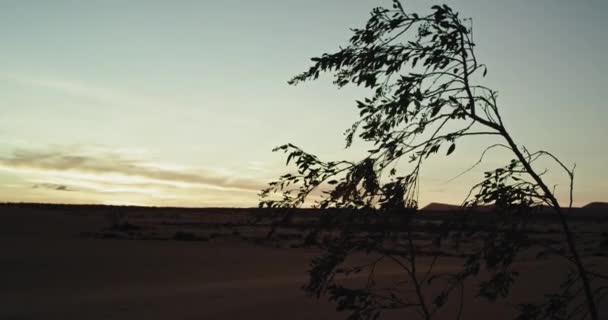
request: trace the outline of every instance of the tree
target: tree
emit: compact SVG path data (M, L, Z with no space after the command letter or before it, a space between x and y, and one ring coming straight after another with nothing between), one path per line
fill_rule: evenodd
M287 209L304 205L315 191L323 195L313 205L325 210L318 228L310 234L317 237L326 229L323 254L313 260L306 290L318 297L326 293L344 310L350 310L352 319L369 319L378 317L383 309L415 308L424 319L431 319L451 296L460 296L459 319L462 312L462 294L464 282L484 269L492 275L479 285L479 295L490 300L506 297L518 274L510 269L517 256L524 251L537 250L539 254L558 254L574 266L564 282L561 292L547 297L543 303L521 305L521 319L528 319L575 316L598 318L597 298L606 293L606 287L592 288L591 280L607 278L588 269L580 255L564 209L534 165L538 159L547 158L556 162L571 180L569 208L571 208L574 172L548 151L530 152L515 142L507 129L499 111L497 92L478 83L487 74L487 67L479 62L475 55L471 20L462 18L447 5L433 6L429 14L408 13L399 1L394 0L392 9L374 8L364 28L354 29L348 45L336 52L311 59L314 65L288 82L293 85L318 78L321 73L333 73L336 86L354 85L370 88L371 96L356 102L360 117L346 133L346 148L357 137L374 146L362 161L325 161L289 143L274 149L287 153L287 164L294 162L298 172L283 175L262 191L260 206ZM463 206L467 213L445 221L440 225L424 229L432 243L421 242L416 233L422 229L416 215L420 168L426 159L442 150L448 156L454 152L458 141L471 136L493 136L502 140L486 148L479 161L493 148L509 149L514 158L503 167L485 173L484 179L473 187ZM557 244L548 244L530 236L529 218L544 205L550 207L559 220L563 240ZM409 279L415 293L413 299L397 287L378 289L374 280L374 270L380 261L390 261L400 266ZM436 275L432 271L437 259L448 254L444 249L447 241L456 249L464 237L478 239L478 245L455 251L465 257L462 270L453 274ZM369 282L361 288L351 289L336 280L336 275L364 272L368 272ZM495 208L493 224L482 226L471 208L492 204ZM345 267L348 257L357 252L366 252L374 257L369 264ZM441 277L446 287L430 301L424 291L426 286ZM396 163L403 158L409 159L410 167L404 174ZM426 271L420 272L420 257L430 262Z

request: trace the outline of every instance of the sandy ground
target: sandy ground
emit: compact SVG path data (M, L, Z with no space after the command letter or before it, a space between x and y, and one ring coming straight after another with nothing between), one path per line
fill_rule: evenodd
M299 288L306 280L308 264L315 252L310 249L283 249L258 246L241 241L207 242L149 241L98 239L85 239L77 235L83 231L99 230L106 222L102 217L67 214L56 212L13 211L0 213L0 320L50 319L295 319L346 319L346 313L336 313L334 304L309 298ZM521 267L532 271L528 279L513 292L521 298L545 287L552 287L555 283L538 276L557 272L556 268L544 262L547 267L533 263ZM492 307L472 301L473 295L468 292L464 319L507 318L509 307L505 305ZM397 314L387 314L388 319L397 318ZM444 318L453 318L453 314L446 314ZM384 277L391 278L390 269ZM447 264L440 267L450 269Z
M83 239L76 236L81 230L95 230L105 222L101 219L63 215L52 213L31 213L25 214L4 214L0 226L0 274L2 283L0 287L0 319L247 319L256 318L329 319L334 315L333 306L306 297L299 287L304 282L310 253L295 250L267 248L240 243L217 245L213 243L165 241L143 241Z

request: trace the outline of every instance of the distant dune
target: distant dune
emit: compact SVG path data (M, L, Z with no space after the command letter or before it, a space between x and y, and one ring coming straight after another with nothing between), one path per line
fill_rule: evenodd
M595 215L599 214L608 213L608 202L593 202L581 207L573 207L571 213L579 215L581 214L586 215ZM439 213L452 212L457 212L462 210L462 206L458 205L437 202L433 202L420 209L420 211L425 212L435 212ZM476 212L488 212L494 210L494 205L488 205L486 206L480 206L475 209ZM543 205L538 212L548 214L553 212L550 206Z
M461 206L457 205L448 204L444 203L432 202L426 206L421 209L421 211L456 211L461 210Z
M436 202L433 202L419 210L428 212L432 211L433 212L452 212L459 211L463 210L462 206L460 205L449 204ZM486 212L491 211L494 207L492 204L487 206L480 206L474 209L474 211L479 212Z
M608 211L608 202L592 202L582 207L583 209L598 210L604 210Z

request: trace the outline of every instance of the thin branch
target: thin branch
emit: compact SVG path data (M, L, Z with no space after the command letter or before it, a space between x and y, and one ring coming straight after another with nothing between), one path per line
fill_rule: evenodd
M482 152L481 156L478 161L473 164L472 166L460 173L454 177L446 181L447 182L449 183L474 169L476 167L480 164L481 164L484 158L486 153L492 149L498 147L502 147L510 150L512 149L508 146L503 144L498 143L492 145L488 147Z

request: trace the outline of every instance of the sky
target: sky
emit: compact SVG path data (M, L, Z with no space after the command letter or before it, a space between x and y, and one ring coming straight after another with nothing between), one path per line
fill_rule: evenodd
M257 206L259 190L279 175L289 171L283 155L270 152L274 146L290 142L327 160L354 159L363 154L365 147L355 144L352 150L344 150L343 133L358 116L354 101L370 93L362 88L335 88L328 77L293 87L286 81L310 66L310 58L345 46L353 28L363 26L373 6L390 6L390 1L352 0L213 1L97 0L84 1L0 0L0 201L19 202L89 203L167 206L244 207ZM605 18L608 2L603 0L512 0L454 0L446 2L464 16L473 17L477 58L488 66L489 72L483 84L497 90L502 114L516 141L531 150L548 149L569 165L576 163L575 205L583 205L591 201L608 201L608 149L604 138L608 137L607 81L608 23ZM476 169L457 179L450 179L476 162L489 140L469 140L459 146L451 158L437 157L423 166L420 195L421 206L432 201L461 203L471 185L480 180L484 170L498 166L512 158L508 154L497 152ZM548 183L556 186L557 193L564 202L568 183L556 166L549 165ZM425 13L434 1L403 1L405 9Z

